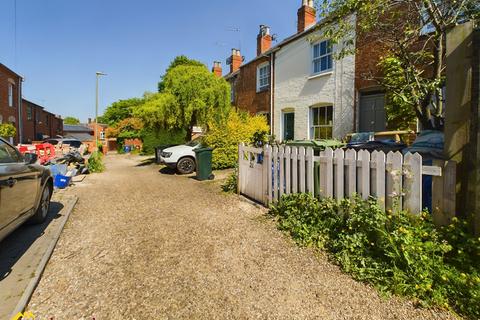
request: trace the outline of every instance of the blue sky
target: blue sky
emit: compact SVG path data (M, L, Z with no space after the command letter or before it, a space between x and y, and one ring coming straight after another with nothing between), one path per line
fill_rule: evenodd
M155 91L160 77L171 60L177 55L184 54L206 63L211 68L213 60L221 60L224 66L224 73L228 69L225 63L231 48L241 46L242 54L249 60L256 54L256 37L260 23L269 25L280 40L296 32L296 16L302 0L242 0L236 1L214 0L205 1L191 0L176 1L156 0L84 0L80 1L60 0L17 0L17 51L15 47L14 0L0 0L0 61L25 77L23 97L46 107L50 111L63 116L74 115L83 121L94 115L95 97L95 71L103 71L109 75L101 81L101 110L114 101L142 95L146 91Z

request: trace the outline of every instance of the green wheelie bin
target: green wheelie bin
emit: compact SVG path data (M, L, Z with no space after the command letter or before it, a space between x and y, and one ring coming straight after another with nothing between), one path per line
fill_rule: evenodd
M196 155L196 179L200 181L209 180L213 180L214 176L212 172L212 155L213 149L205 147L203 148L198 148L194 150Z

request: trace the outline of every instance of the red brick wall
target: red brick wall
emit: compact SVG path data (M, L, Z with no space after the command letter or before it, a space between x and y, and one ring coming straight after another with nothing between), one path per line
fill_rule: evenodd
M19 128L18 124L19 118L18 114L19 102L19 95L21 95L21 81L20 76L16 74L4 66L0 64L0 114L2 117L2 123L8 123L10 117L15 117L15 125L17 129L17 135L14 140L15 143L18 143L19 139ZM14 85L13 96L13 107L8 106L8 96L9 84L11 80Z
M270 112L270 89L257 93L257 67L261 64L269 61L269 57L264 57L250 63L241 67L235 83L235 95L234 104L238 109L247 111L253 114L260 112Z
M27 100L23 100L22 105L23 133L23 142L26 143L33 141L41 140L41 137L37 136L40 134L51 137L55 137L63 134L63 120L55 115L45 110L40 106L33 103ZM31 120L28 119L28 109L31 109Z
M22 104L22 108L23 130L23 143L31 143L31 142L36 140L35 131L35 125L34 110L34 106L28 101L23 99ZM29 120L27 116L27 110L30 109L31 111L31 119Z

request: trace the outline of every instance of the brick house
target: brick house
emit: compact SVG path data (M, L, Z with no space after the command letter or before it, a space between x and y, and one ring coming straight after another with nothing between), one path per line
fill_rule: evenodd
M237 108L248 111L253 114L266 114L269 119L271 130L278 140L304 139L339 138L354 130L354 89L355 65L353 56L346 57L338 61L333 61L333 52L336 48L331 49L328 39L322 39L321 30L322 22L317 24L313 0L303 0L297 14L297 33L289 37L273 47L269 27L261 25L257 40L257 57L242 65L243 59L239 51L234 48L227 62L230 66L230 73L224 77L232 85L232 102Z
M16 137L12 138L12 142L17 143L22 139L21 121L22 87L23 78L7 67L0 63L0 123L11 123L16 127L17 131Z
M261 25L259 33L257 37L257 56L252 60L242 65L244 59L241 55L240 51L236 49L232 49L232 54L227 61L230 66L230 73L224 77L230 84L232 88L231 92L232 104L238 109L246 111L252 114L265 114L270 124L271 102L271 68L272 64L270 63L272 55L269 52L273 41L269 26Z
M63 135L63 119L47 111L43 107L23 98L22 102L23 136L23 143L30 143L33 141L41 141L47 138L51 138Z

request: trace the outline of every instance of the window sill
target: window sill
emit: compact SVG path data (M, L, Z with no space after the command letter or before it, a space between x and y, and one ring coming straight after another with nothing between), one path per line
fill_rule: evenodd
M256 93L260 93L268 91L270 88L270 86L268 86L261 88L257 88Z
M314 79L322 77L329 76L333 74L333 71L327 71L325 72L324 72L316 74L313 75L308 77L308 80Z

